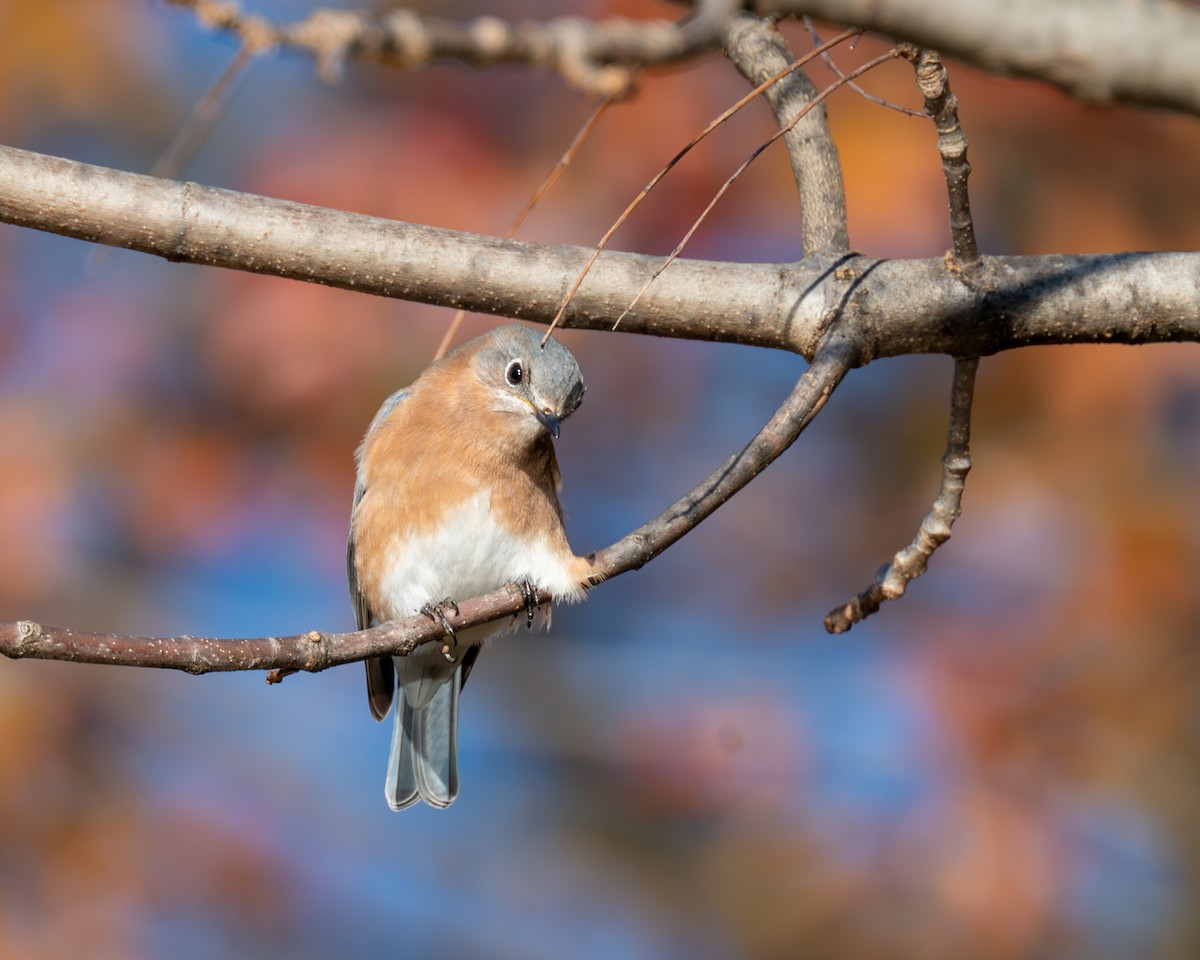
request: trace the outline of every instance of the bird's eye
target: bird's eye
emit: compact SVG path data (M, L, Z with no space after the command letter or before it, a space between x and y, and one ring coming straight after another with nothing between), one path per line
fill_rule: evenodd
M512 360L506 369L505 376L508 383L513 386L518 386L523 382L524 376L524 371L523 366L520 360Z

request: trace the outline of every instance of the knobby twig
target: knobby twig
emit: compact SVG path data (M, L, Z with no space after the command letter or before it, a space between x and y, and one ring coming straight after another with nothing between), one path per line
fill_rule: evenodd
M443 638L442 622L420 615L353 633L310 632L294 636L231 640L189 637L151 638L81 632L24 621L0 624L0 653L9 657L176 669L194 674L270 669L272 682L298 670L317 672L333 666L380 655L405 656L422 644ZM829 337L792 392L759 433L742 449L685 496L653 520L592 556L592 586L645 565L706 519L783 453L814 417L858 358L848 341ZM455 630L517 614L525 610L525 599L519 587L510 584L486 596L460 602L456 616L446 616ZM538 602L549 602L549 594L540 592Z
M891 562L882 568L871 586L825 617L824 624L827 631L834 634L843 633L878 610L884 602L902 596L910 582L924 573L932 555L951 535L952 526L961 514L961 503L966 476L971 467L970 444L970 420L978 358L955 360L950 418L940 489L930 511L923 520L912 543L895 555Z
M700 5L700 13L683 23L613 19L594 23L572 17L513 23L488 15L463 23L399 8L384 14L322 7L293 23L277 23L260 16L244 13L236 0L166 0L173 5L188 9L205 25L234 34L244 46L296 48L314 55L320 77L330 83L338 81L347 59L375 61L403 69L415 69L437 60L456 59L478 67L510 62L551 70L580 92L603 97L628 95L635 72L644 66L677 62L716 47L718 25L727 13L729 4L715 0Z
M948 189L953 257L959 267L972 271L980 263L968 193L968 180L971 169L967 156L968 142L959 120L957 99L950 89L948 75L936 51L916 47L910 44L900 44L900 52L913 65L917 84L925 99L925 112L935 123L938 133L937 144Z
M245 639L226 639L191 637L136 637L78 631L25 621L0 624L0 652L13 659L30 658L101 664L175 669L193 674L266 669L320 671L333 666L386 653L404 656L422 644L443 637L442 623L420 615L404 621L394 621L359 632L343 633L308 632L294 636ZM448 618L454 628L470 623L485 622L525 608L516 585L461 604L459 615Z

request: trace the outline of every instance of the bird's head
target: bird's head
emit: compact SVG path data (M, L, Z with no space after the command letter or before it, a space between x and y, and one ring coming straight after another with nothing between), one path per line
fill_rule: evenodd
M545 431L555 438L559 436L561 422L573 413L581 403L584 392L582 376L575 358L559 341L551 338L542 347L540 335L532 329L516 323L500 327L479 338L474 360L476 372L492 394L497 412L509 412L521 415L533 434Z

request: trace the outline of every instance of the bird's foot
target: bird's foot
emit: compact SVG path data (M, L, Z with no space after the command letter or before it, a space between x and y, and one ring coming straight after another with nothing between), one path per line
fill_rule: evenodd
M456 617L460 613L458 604L452 598L448 597L436 604L430 602L421 608L421 613L436 622L440 622L447 636L447 640L443 643L441 651L446 660L452 663L456 661L454 651L457 646L457 635L446 614L447 609L451 609Z
M528 577L522 577L517 583L524 601L527 623L527 629L532 629L535 619L535 615L538 608L538 592L536 588Z

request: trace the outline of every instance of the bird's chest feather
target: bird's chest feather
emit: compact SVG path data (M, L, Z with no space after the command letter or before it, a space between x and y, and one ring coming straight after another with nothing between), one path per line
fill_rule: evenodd
M372 579L378 584L378 613L389 620L413 615L426 604L448 598L468 600L525 577L557 593L568 593L579 589L569 570L570 551L564 554L556 538L525 530L515 530L499 520L492 504L493 490L484 487L445 511L439 522L419 528L397 528L378 554L382 563Z
M525 577L560 600L578 600L583 593L578 563L567 542L556 494L557 470L550 441L518 450L497 441L512 432L507 419L480 413L478 404L434 415L446 403L447 391L438 392L439 403L433 403L416 387L387 420L367 436L360 456L360 480L364 491L351 522L360 587L374 620L403 619L442 599L468 600Z

